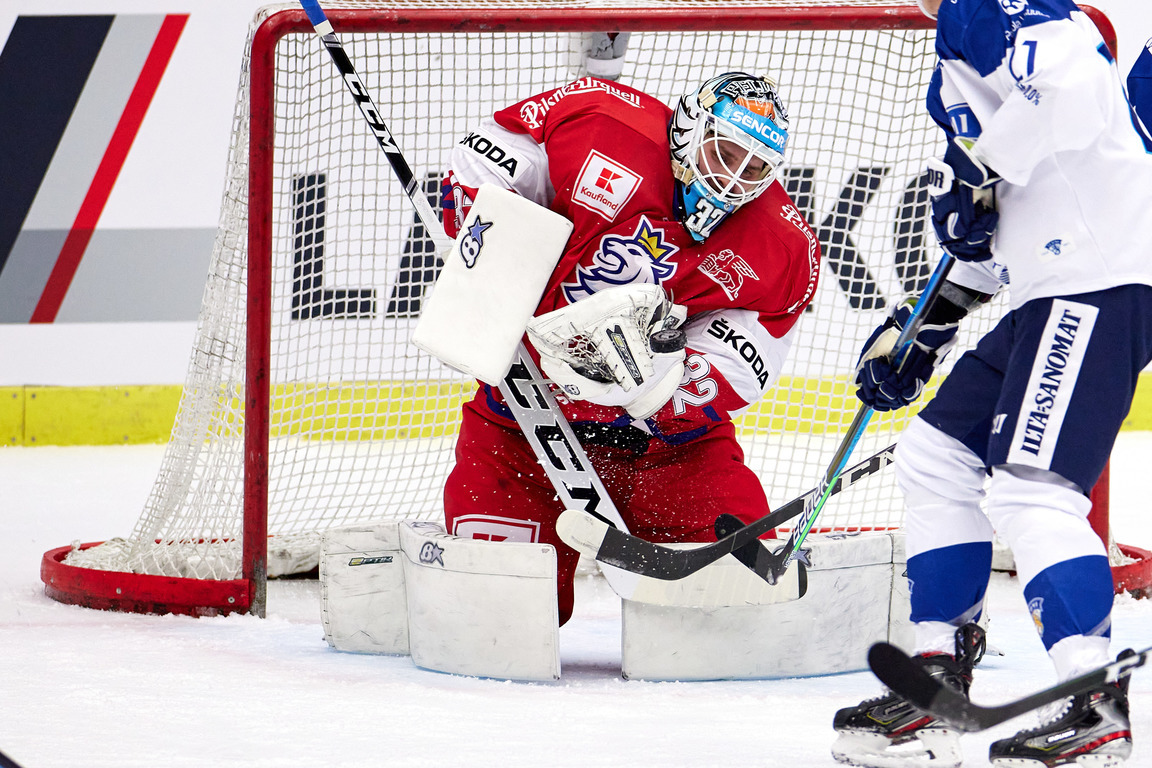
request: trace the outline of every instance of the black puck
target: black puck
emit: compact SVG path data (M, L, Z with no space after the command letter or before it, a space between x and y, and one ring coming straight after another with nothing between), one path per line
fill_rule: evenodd
M684 331L680 329L664 329L654 333L649 339L650 349L655 354L672 353L683 349L686 345L686 335Z

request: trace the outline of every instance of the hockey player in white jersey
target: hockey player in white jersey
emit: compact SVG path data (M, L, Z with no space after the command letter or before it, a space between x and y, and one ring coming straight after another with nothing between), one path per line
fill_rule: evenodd
M1131 404L1137 378L1152 356L1152 161L1137 131L1115 62L1091 20L1068 0L921 0L922 10L937 20L937 66L928 93L928 110L945 131L947 169L956 177L945 193L932 198L932 218L942 245L959 260L899 373L888 358L893 338L910 313L902 303L864 347L857 379L860 399L877 410L893 410L914 400L953 341L961 317L1000 288L998 277L1009 281L1010 313L969 352L962 356L933 399L910 424L897 447L896 473L906 504L907 552L917 663L966 694L984 642L979 625L991 564L993 531L1011 548L1024 597L1060 680L1109 663L1113 582L1105 546L1088 524L1089 498ZM1071 699L1057 716L990 746L990 760L998 766L1118 765L1132 752L1126 679ZM958 733L890 692L835 713L835 759L860 766L959 766L962 758Z

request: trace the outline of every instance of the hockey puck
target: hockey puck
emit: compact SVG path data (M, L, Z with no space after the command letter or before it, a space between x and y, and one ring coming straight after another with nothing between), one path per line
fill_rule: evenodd
M680 329L663 329L653 334L649 339L651 351L656 354L671 353L684 349L686 345L686 335L684 331Z

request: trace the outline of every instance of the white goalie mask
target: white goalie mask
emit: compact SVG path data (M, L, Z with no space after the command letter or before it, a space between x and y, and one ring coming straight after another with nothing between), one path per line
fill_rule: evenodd
M703 241L726 216L764 192L775 180L784 159L788 137L788 116L772 79L732 71L710 79L697 90L682 97L675 108L669 130L673 172L679 183L677 204L686 226L695 239Z

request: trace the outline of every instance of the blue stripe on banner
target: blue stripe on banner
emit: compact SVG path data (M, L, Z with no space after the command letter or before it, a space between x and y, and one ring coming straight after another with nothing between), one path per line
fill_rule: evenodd
M7 149L0 154L0 265L2 271L114 19L111 15L94 16L18 16L0 55L0 132Z
M1106 556L1092 555L1064 561L1043 570L1024 587L1024 597L1046 650L1062 639L1076 635L1111 636L1110 614L1114 598L1114 589L1111 569Z
M911 594L911 618L913 622L932 621L960 624L975 620L979 614L987 588L992 562L992 546L990 542L972 542L929 550L908 559L907 572Z

